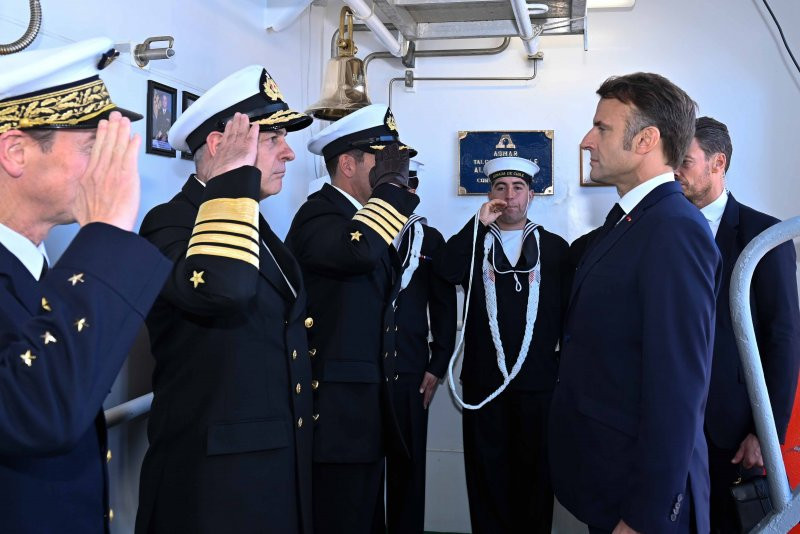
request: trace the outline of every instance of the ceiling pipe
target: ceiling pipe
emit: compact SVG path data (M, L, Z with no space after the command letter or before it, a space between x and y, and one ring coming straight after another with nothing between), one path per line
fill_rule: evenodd
M345 0L343 2L351 8L355 16L363 21L365 25L369 27L378 39L394 57L399 57L403 56L403 46L398 40L386 27L380 20L371 7L363 0Z
M516 21L519 35L525 46L529 59L536 55L539 50L539 44L542 27L538 26L534 27L530 20L530 14L533 13L539 14L544 13L549 9L547 5L543 4L529 4L524 0L510 0Z

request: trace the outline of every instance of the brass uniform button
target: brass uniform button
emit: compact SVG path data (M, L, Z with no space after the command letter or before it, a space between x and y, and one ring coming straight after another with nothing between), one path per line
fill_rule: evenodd
M384 357L385 358L387 358L389 354L388 352L389 351L385 352Z
M295 350L293 350L292 355L291 354L293 360L297 358L297 351Z
M396 324L395 328L395 332L399 331L398 330L398 326Z
M111 461L112 457L112 453L110 449L107 451L106 457L107 463Z
M315 422L319 419L319 414L314 414L312 417Z
M297 383L295 388L296 394L300 395L302 388L300 383Z
M311 348L313 349L309 349L308 352L311 357L315 356L317 351L315 348Z
M317 390L319 386L319 381L316 380L312 380L311 384L312 390Z
M313 327L314 323L314 321L312 317L307 317L304 322L304 324L306 328L310 328Z
M303 426L303 421L302 417L300 417L297 422L297 427L300 428Z
M113 521L114 515L113 509L109 509L108 515L109 521L109 523Z
M396 373L394 376L394 379L395 381L398 380L399 376L400 375Z

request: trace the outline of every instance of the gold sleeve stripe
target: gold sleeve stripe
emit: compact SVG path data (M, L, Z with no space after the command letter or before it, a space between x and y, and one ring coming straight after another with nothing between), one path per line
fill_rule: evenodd
M240 260L250 264L259 269L259 258L251 253L240 249L233 248L222 246L201 244L190 247L187 253L187 257L194 255L208 255L217 256Z
M370 228L379 234L381 238L385 241L387 245L392 243L393 239L390 234L385 231L380 225L376 223L372 220L358 213L352 218L365 224Z
M400 222L400 227L404 226L408 219L407 217L398 212L396 208L387 202L379 198L371 198L367 204L371 204L374 203L384 208Z
M368 210L362 210L356 214L360 216L370 220L379 225L386 233L394 238L399 232L394 229L379 216L375 214Z
M194 226L193 235L205 232L211 232L230 233L240 235L251 239L257 243L259 240L259 234L257 230L247 225L237 223L221 222L203 222Z
M209 200L205 202L200 206L195 223L195 225L210 221L222 219L249 224L254 228L258 228L258 219L259 215L258 204L254 199L248 198L219 198Z
M247 238L234 236L225 234L201 234L199 235L194 235L189 242L189 247L203 243L208 244L214 243L238 247L249 250L258 257L259 253L259 245Z
M396 219L389 214L384 209L379 206L367 204L361 211L364 215L368 212L373 218L377 217L384 222L388 227L392 228L395 233L399 233L402 229L402 225L399 224Z

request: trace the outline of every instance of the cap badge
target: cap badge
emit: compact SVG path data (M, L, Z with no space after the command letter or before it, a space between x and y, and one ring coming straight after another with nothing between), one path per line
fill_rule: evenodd
M391 130L395 132L397 132L397 127L395 119L391 113L390 112L387 116L385 124Z
M264 81L262 85L264 93L269 99L274 100L284 100L279 88L275 81L274 81L265 70L265 77Z

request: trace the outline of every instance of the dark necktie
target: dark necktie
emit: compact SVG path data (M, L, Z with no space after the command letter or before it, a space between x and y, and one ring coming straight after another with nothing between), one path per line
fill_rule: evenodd
M605 238L611 231L625 214L625 212L618 203L614 205L608 214L604 223L592 240L591 243L587 249L587 251L597 246L597 244Z
M40 282L46 274L49 268L47 262L47 260L43 258L43 261L39 279Z

